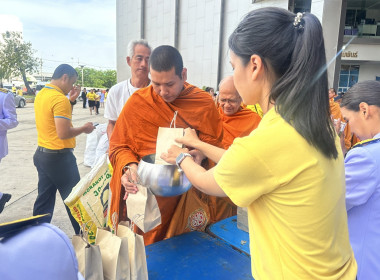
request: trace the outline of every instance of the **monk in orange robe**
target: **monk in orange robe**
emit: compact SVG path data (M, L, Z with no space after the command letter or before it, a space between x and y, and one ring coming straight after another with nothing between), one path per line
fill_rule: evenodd
M187 77L187 70L183 66L182 58L178 50L169 46L160 46L153 51L150 57L150 71L152 84L146 88L136 91L127 101L116 123L110 142L110 152L109 157L114 170L110 185L112 192L110 210L110 217L117 217L116 223L123 220L127 220L125 199L123 200L125 193L137 193L137 188L134 183L130 183L131 175L127 172L123 173L124 166L128 166L137 172L137 166L142 157L156 153L156 142L159 127L170 127L175 111L179 112L176 118L176 127L183 128L191 127L196 130L203 141L220 147L223 134L223 128L221 120L210 95L204 91L185 82ZM173 215L181 196L169 197L156 196L161 215L161 225L144 234L135 227L135 231L143 235L146 245L162 240L165 236ZM213 197L208 201L213 201L213 210L223 206L223 200ZM198 192L203 196L207 195ZM190 188L192 193L194 188Z
M346 122L343 117L340 110L340 105L334 101L334 97L336 96L335 90L331 87L329 90L329 97L330 113L333 119L338 119L344 122ZM348 151L351 147L352 134L349 127L349 124L347 124L344 130L344 141L345 149Z
M258 125L261 120L260 116L258 114L247 108L243 108L241 105L242 100L234 85L233 76L228 76L220 82L219 87L219 113L222 119L224 132L223 133L223 140L222 142L225 149L229 149L228 148L236 137L241 137L249 135Z

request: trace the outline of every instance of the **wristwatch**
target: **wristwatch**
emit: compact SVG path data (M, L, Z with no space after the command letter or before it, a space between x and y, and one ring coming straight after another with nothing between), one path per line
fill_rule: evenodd
M192 155L188 153L181 153L177 156L176 160L176 164L178 168L179 171L182 172L182 170L180 166L180 165L182 162L186 157L191 157L192 159Z

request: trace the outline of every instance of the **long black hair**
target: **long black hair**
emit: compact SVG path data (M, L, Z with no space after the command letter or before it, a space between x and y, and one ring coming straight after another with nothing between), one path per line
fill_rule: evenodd
M326 60L324 42L321 24L314 15L307 13L298 16L299 21L295 21L297 18L295 14L284 9L271 7L251 11L239 24L229 38L229 47L242 61L246 66L253 54L260 56L267 72L270 64L277 79L272 86L269 101L274 103L277 112L303 136L308 142L319 150L326 156L330 158L337 158L338 153L335 144L335 132L330 117L328 91L328 83L326 69Z
M356 112L360 111L359 110L359 104L363 102L367 103L369 105L374 105L380 107L380 81L364 81L356 84L349 89L343 96L340 106Z

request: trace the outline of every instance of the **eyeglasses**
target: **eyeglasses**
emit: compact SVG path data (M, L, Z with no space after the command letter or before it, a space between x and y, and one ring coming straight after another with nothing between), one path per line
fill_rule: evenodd
M235 104L239 103L239 100L233 99L220 99L219 102L224 104L227 103L231 104Z

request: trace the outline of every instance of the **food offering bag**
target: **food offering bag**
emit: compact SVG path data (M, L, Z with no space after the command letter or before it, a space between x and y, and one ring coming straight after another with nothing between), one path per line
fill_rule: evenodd
M129 252L129 239L125 236L119 236L112 233L106 228L98 228L96 238L96 243L99 247L101 252L103 271L103 275L105 280L129 280L131 273L130 269Z
M111 176L108 165L108 158L107 154L104 154L91 171L83 177L73 189L69 196L65 199L64 203L68 206L73 216L80 225L86 224L87 222L92 221L93 222L88 230L88 242L94 245L97 228L102 228L106 226L107 218L109 195L109 185L111 178Z
M182 145L176 142L175 139L183 137L184 133L184 129L182 128L176 128L175 123L176 118L178 113L179 112L175 111L174 116L171 123L169 128L165 127L159 127L157 138L156 147L155 165L156 164L170 165L170 164L160 158L160 157L162 153L166 153L172 145L176 145L180 147L182 147Z
M145 233L151 230L157 226L161 224L161 215L156 198L150 189L140 184L140 181L136 173L137 182L136 183L138 190L137 194L130 193L126 199L127 213L127 217L139 228ZM129 172L134 172L131 168Z
M74 235L72 238L72 242L78 262L78 268L79 272L83 275L86 280L103 280L103 271L102 258L99 246L88 243L88 237L87 239L89 224L83 224L79 235Z
M124 237L128 239L129 258L130 270L130 280L148 280L148 275L145 249L143 237L133 232L129 226L127 222L122 222L118 224L117 236Z

